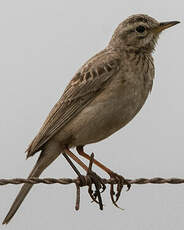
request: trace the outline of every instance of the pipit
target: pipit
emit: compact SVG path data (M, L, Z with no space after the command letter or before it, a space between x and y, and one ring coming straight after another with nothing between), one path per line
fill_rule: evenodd
M27 150L27 157L33 156L36 152L41 151L40 155L29 177L39 177L43 170L53 162L61 153L67 155L82 166L83 169L87 171L88 167L70 151L70 148L76 147L79 154L87 159L91 158L83 151L83 146L92 143L98 142L108 137L118 130L126 125L139 111L142 107L151 91L154 77L154 65L152 55L160 33L164 30L179 23L178 21L163 22L161 23L147 15L140 14L131 16L124 21L118 26L106 48L87 61L77 72L66 88L63 94L51 111L39 132L30 145ZM32 186L31 184L24 184L3 222L7 224L12 218ZM109 177L119 177L114 172L96 160L93 162L111 176Z

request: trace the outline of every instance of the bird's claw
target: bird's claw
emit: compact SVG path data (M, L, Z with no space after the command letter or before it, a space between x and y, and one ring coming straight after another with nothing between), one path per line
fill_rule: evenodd
M92 171L89 171L87 174L87 175L90 179L89 188L88 187L88 192L93 201L99 204L100 209L103 210L103 205L102 200L101 193L105 191L106 187L103 181L97 174ZM94 184L95 186L95 191L92 190L92 185Z
M117 206L117 202L119 199L124 185L128 186L127 187L127 190L128 192L131 187L131 185L128 180L127 180L122 176L116 173L112 172L110 175L111 180L112 179L115 179L116 184L117 182L117 188L115 193L114 189L114 185L113 183L111 184L110 193L111 198L112 202L115 206L119 208L118 204ZM115 195L115 199L114 197Z

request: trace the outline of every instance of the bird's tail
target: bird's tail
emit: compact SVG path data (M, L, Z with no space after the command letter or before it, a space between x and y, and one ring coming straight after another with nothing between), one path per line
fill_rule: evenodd
M28 178L35 177L39 177L40 175L47 166L49 165L59 156L60 152L55 153L57 152L51 154L51 151L50 153L46 150L44 150L40 155L40 156L36 164L30 174ZM24 184L21 189L11 207L9 211L2 224L8 224L8 223L12 218L15 214L21 204L32 187L34 185L30 184Z

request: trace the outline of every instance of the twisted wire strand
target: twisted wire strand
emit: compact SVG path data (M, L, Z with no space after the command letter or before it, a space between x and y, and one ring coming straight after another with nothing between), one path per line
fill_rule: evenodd
M110 197L113 205L119 208L117 202L121 194L123 188L123 184L127 186L127 192L132 184L140 184L138 185L145 184L179 184L184 183L184 178L164 178L160 177L148 178L126 179L120 176L113 178L113 177L109 179L101 178L96 174L92 170L92 165L94 162L94 154L92 153L90 158L88 170L86 175L81 175L79 171L75 167L72 162L69 162L74 170L78 175L77 179L65 178L38 178L34 177L26 179L22 178L6 179L0 179L0 185L4 185L13 184L15 185L27 183L32 184L41 184L39 183L48 184L61 184L65 185L70 184L75 184L76 188L76 195L75 210L79 210L80 206L80 187L88 186L88 193L93 201L99 205L100 210L103 210L103 206L102 194L106 188L106 184L110 184ZM116 191L114 188L115 183L117 185ZM95 187L95 191L92 187L93 183ZM121 182L120 180L121 177Z
M57 178L59 179L53 178L36 178L32 177L34 178L25 179L21 178L7 179L0 179L0 185L5 185L12 184L16 185L25 183L36 184L41 184L39 183L48 184L61 184L65 185L70 184L78 184L82 182L78 179L80 178L73 179L69 178ZM153 178L146 178L130 179L126 179L128 180L130 184L140 184L138 185L145 184L180 184L184 183L184 178L169 178L155 177ZM114 179L107 179L103 178L102 181L103 179L104 184L117 184L117 181ZM82 185L80 186L87 186L89 182L88 183L89 179L88 176L84 176L85 179Z

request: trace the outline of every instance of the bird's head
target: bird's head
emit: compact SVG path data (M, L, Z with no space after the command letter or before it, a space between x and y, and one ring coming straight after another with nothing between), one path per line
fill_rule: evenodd
M162 31L166 29L179 23L178 21L160 22L159 22L153 18L147 15L139 14L135 15L133 15L129 17L121 23L120 24L115 31L109 44L111 46L117 48L130 50L138 52L139 51L150 53L154 50L156 44L159 36Z

